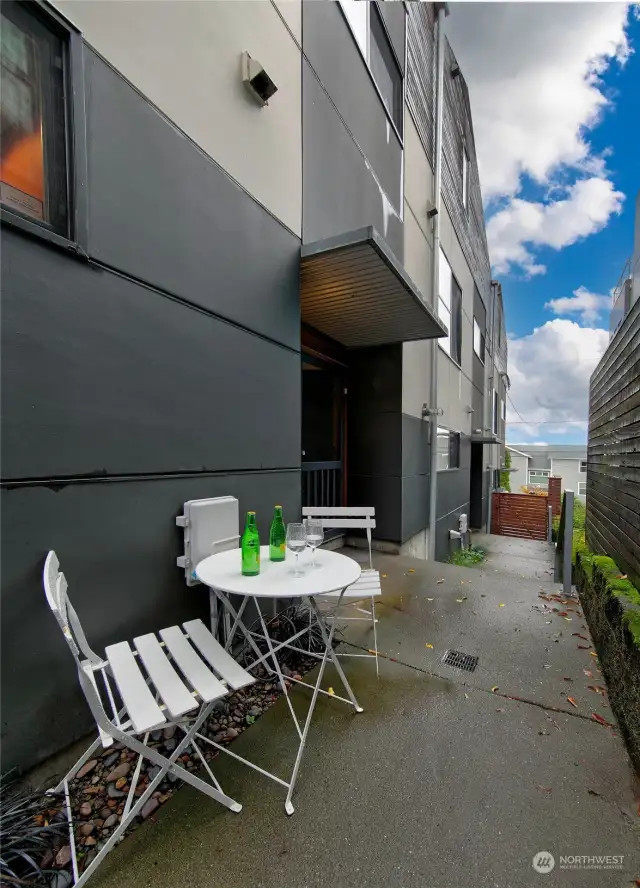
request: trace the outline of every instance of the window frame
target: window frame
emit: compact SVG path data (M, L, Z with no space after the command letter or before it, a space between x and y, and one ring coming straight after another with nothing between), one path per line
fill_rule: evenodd
M463 296L462 289L441 246L439 247L438 290L437 312L438 318L444 322L448 331L448 335L438 339L438 345L458 367L461 367L462 353L462 308ZM445 298L442 287L443 281L442 269L445 264L450 282L449 291ZM452 354L452 342L456 343L456 354Z
M492 390L492 432L494 435L498 435L499 422L498 399L498 395L497 391L494 386Z
M468 215L469 209L470 162L471 163L465 139L463 137L462 144L462 203L465 211Z
M527 469L527 484L532 485L542 483L538 481L532 481L530 476L535 475L546 480L547 488L548 486L548 481L551 476L551 471L544 469L532 469Z
M399 141L400 146L404 148L404 110L406 95L406 54L407 50L405 44L405 63L402 64L394 47L384 20L376 6L367 0L339 0L338 5L350 31L360 54L364 62L372 82L388 119ZM371 68L371 9L372 5L386 43L401 80L401 128L398 127L392 113L388 108ZM350 3L359 4L365 7L366 31L364 43L358 35L351 16L348 11Z
M587 494L587 481L579 481L578 484L578 488L577 495L580 496L586 496ZM584 487L584 490L580 489Z
M582 474L586 474L587 472L588 465L588 461L586 460L581 460L579 464L579 473Z
M436 446L438 449L438 456L444 456L444 450L441 451L438 447L438 440L447 439L447 443L446 458L447 462L446 466L440 466L437 460L437 472L454 471L460 469L460 460L461 436L459 432L443 427L438 426L436 431L437 437Z
M484 367L485 364L486 356L486 333L482 334L482 329L478 323L475 315L473 318L473 344L474 352ZM478 344L480 351L480 353L476 347L476 330L477 334Z
M62 123L64 130L67 215L66 234L56 231L46 223L22 213L16 209L0 203L0 222L72 252L86 257L88 245L88 212L85 90L83 56L83 42L81 32L58 11L41 0L15 0L18 7L61 41L63 70Z

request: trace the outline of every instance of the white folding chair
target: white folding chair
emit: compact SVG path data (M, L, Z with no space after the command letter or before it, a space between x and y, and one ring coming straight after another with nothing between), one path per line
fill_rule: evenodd
M78 887L87 880L151 797L167 773L171 773L236 813L243 807L224 793L195 740L204 741L222 751L228 751L197 732L219 699L256 681L218 643L199 619L160 630L159 639L152 633L134 638L134 649L125 641L107 646L104 659L96 654L89 645L76 612L67 596L67 582L60 570L56 554L52 550L46 558L43 580L47 600L75 660L81 687L97 724L99 736L52 792L64 794L68 821L74 883ZM101 747L109 747L117 740L138 755L119 824L84 872L79 870L68 784ZM168 758L148 744L150 732L175 725L183 733ZM175 762L191 746L211 780L209 784ZM145 757L160 769L137 800L136 791ZM103 683L111 714L107 714L97 679ZM113 681L124 705L119 709L115 704Z
M380 573L373 568L372 555L372 529L376 527L374 507L304 507L302 511L303 518L312 518L320 520L324 529L365 529L367 538L369 557L369 569L362 570L360 579L346 589L343 593L337 592L323 595L321 600L340 599L342 594L341 604L331 619L338 619L338 610L348 606L367 616L339 616L340 621L371 621L373 629L373 653L359 654L341 652L338 656L345 657L366 657L375 656L376 664L376 674L379 674L376 625L378 621L375 614L375 598L381 595ZM370 611L359 606L354 602L367 598L371 600Z

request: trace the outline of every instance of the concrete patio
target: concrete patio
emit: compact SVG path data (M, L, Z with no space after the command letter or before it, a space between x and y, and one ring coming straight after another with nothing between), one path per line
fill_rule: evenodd
M230 814L187 786L108 857L91 884L99 888L169 885L178 888L208 885L259 888L312 888L331 885L358 888L521 888L539 885L621 888L640 876L637 789L619 736L590 718L593 711L611 720L604 698L586 687L602 683L589 643L572 634L589 635L577 606L565 608L569 619L543 609L561 606L538 597L560 589L552 580L550 550L547 544L496 537L473 538L490 550L486 564L471 569L384 555L375 557L383 576L383 596L379 604L378 647L381 652L379 681L372 661L347 660L347 673L365 713L357 715L325 696L319 700L295 796L296 814L288 819L283 811L284 793L273 783L223 757L215 762L222 787L245 805L241 815ZM282 698L234 743L233 749L286 776L296 747L294 730ZM560 855L625 855L621 870L560 869ZM442 665L441 659L448 647L480 657L473 674ZM554 871L542 876L531 867L537 851L549 851L557 860ZM335 671L328 666L324 686L339 684ZM304 713L307 691L295 691L299 710ZM350 640L368 647L373 641L354 632Z

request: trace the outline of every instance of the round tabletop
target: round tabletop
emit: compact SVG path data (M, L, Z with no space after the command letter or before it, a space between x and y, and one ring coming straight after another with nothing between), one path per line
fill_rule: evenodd
M304 573L299 577L294 576L295 556L288 553L285 562L273 562L269 560L269 546L261 546L261 570L258 576L244 576L241 572L241 549L237 548L209 556L196 566L196 575L203 584L227 593L268 598L289 598L320 595L341 590L357 581L361 574L360 565L352 559L336 552L316 549L316 567L312 568L310 551L306 550L299 556L300 568Z

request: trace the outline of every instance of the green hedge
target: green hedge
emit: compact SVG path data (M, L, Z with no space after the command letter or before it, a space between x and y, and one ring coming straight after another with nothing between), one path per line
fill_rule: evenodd
M600 586L606 595L618 599L622 609L622 622L627 627L636 646L640 649L640 593L636 588L621 572L614 561L607 556L595 555L586 551L586 546L584 551L579 552L579 566L591 584Z

